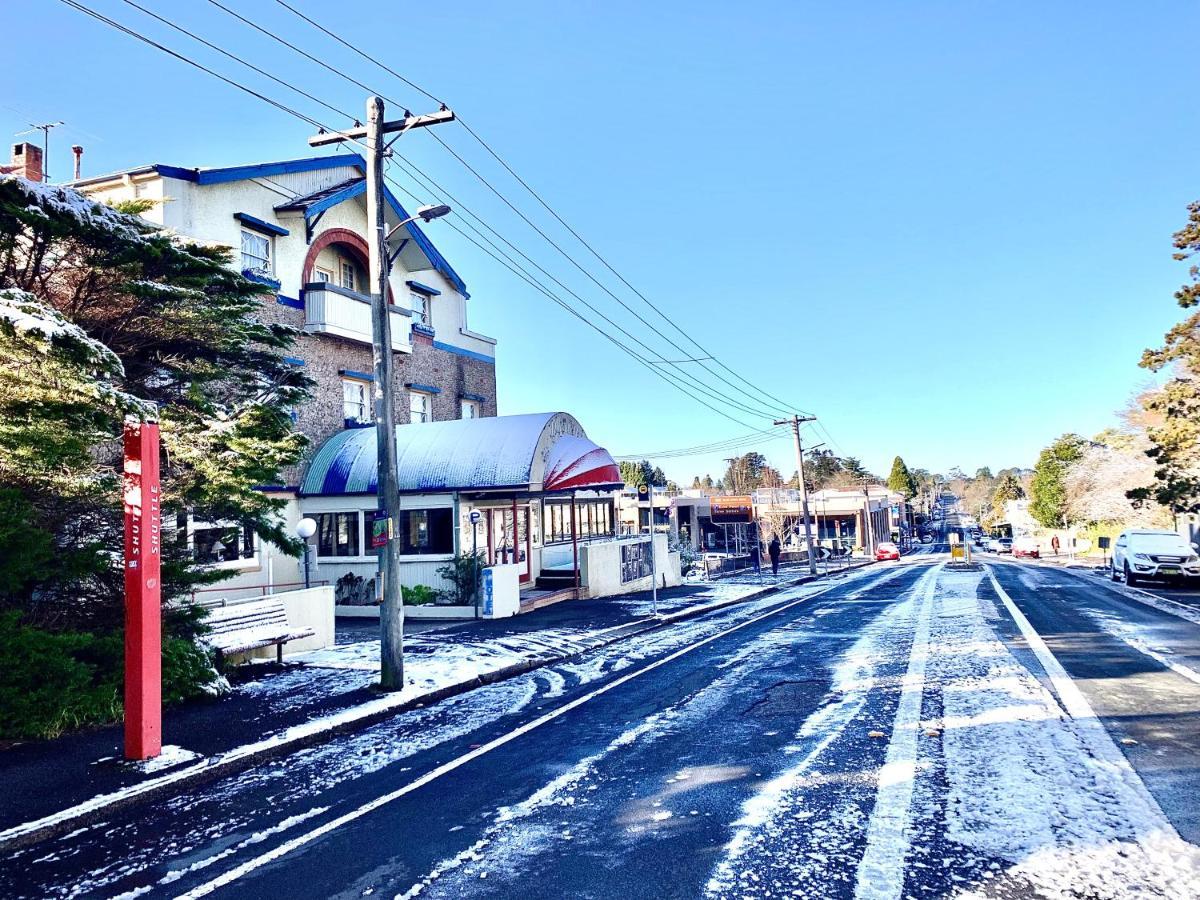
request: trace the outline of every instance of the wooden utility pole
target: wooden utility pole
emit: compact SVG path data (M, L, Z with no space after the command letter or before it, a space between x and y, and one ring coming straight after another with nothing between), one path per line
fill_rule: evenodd
M379 506L388 516L387 541L379 550L379 566L382 585L381 624L381 688L393 691L403 689L403 609L401 592L399 543L394 536L393 520L399 509L399 502L392 363L393 355L388 298L388 267L384 159L389 151L384 144L385 135L452 121L455 114L450 110L388 122L384 118L384 101L376 96L366 100L367 125L340 132L322 133L309 139L310 146L319 146L346 141L365 142L367 170L366 187L372 330L375 416L378 464L377 491Z
M812 537L812 529L804 467L803 449L800 434L800 424L815 420L815 417L801 417L794 414L790 421L792 428L799 476L806 541L810 574L814 577L817 573L814 547ZM789 419L773 423L777 425L788 424Z

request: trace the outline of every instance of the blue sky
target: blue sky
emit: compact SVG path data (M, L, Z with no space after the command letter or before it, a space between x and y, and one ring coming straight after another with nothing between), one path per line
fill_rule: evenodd
M1181 316L1170 295L1187 274L1171 257L1170 236L1200 192L1195 176L1200 130L1191 94L1200 10L1194 3L631 3L403 4L290 2L445 99L637 287L724 362L771 393L819 415L836 449L886 473L893 454L930 470L1031 465L1041 447L1062 431L1097 432L1147 377L1136 361ZM183 165L218 165L306 155L310 128L54 1L27 7L30 39L8 43L0 131L14 134L31 121L66 120L52 140L51 174L64 177L71 143L85 144L85 174L154 161ZM615 454L690 446L748 432L673 390L437 222L428 231L472 289L471 327L498 336L501 412L566 409ZM429 137L405 135L401 150L548 270L650 342L653 335L557 255ZM364 93L241 25L209 4L138 0L341 109L362 110ZM430 102L312 30L271 0L222 1L418 112ZM333 125L333 115L146 18L120 0L87 0L87 4ZM554 225L456 124L439 132L544 228ZM722 469L718 454L662 463L679 481ZM757 446L787 474L793 469L790 440ZM597 276L633 306L641 303L596 266ZM583 249L555 231L579 262L595 265Z

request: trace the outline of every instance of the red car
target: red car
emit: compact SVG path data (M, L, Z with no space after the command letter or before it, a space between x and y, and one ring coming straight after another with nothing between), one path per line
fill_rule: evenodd
M877 545L875 556L876 561L895 560L899 560L901 555L898 546L891 542L882 542Z

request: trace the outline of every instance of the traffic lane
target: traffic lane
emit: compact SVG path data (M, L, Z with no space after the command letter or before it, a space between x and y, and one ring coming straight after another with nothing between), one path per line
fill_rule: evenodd
M1077 576L1047 568L1001 562L992 566L997 578L1080 689L1181 836L1193 843L1200 843L1200 715L1200 684L1173 669L1163 660L1146 653L1143 649L1167 650L1190 661L1200 658L1200 626L1132 600L1099 584L1090 584ZM1147 638L1144 649L1108 630L1118 623ZM1012 628L1006 637L1014 646L1028 652L1020 635ZM1174 646L1169 647L1161 640L1169 637Z
M852 572L827 585L806 585L768 599L743 604L625 641L573 661L473 691L425 709L414 709L371 728L299 752L151 806L119 812L70 836L44 842L0 860L0 896L61 896L80 889L97 896L148 886L178 870L200 865L207 871L278 842L301 823L322 821L388 791L396 783L429 771L445 760L516 727L545 710L619 676L625 670L661 656L793 598L827 591L828 603L854 595L883 579L899 576L882 566ZM213 862L214 847L228 856Z
M227 896L271 896L283 891L299 896L357 896L376 891L405 892L428 877L473 860L501 829L530 810L553 815L534 826L517 825L519 840L504 847L521 861L511 871L526 873L538 848L551 843L555 852L537 856L538 877L521 877L502 890L495 871L477 871L467 883L490 895L510 891L527 896L695 896L701 890L740 806L771 774L770 760L780 760L794 729L749 727L740 724L746 711L777 698L788 716L800 720L822 703L831 682L826 663L857 638L864 626L904 594L927 569L912 565L884 571L880 577L775 614L656 668L446 772L442 777L357 818L222 888ZM664 821L643 790L617 778L593 815L559 827L561 811L575 804L559 800L561 787L578 784L594 767L677 716L688 724L671 744L614 771L631 774L639 784L665 784L684 764L700 774L686 788L696 801L674 826L629 832L629 815L645 825ZM783 629L779 665L765 665L757 640ZM725 672L733 668L741 684L731 688ZM663 846L670 847L671 867L661 866ZM461 742L441 755L471 747Z

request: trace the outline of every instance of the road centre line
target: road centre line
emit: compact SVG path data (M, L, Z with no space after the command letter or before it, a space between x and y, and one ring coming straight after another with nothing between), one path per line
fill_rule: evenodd
M680 649L635 671L618 678L464 754L437 767L424 775L396 790L376 798L229 870L213 880L202 884L179 896L179 900L192 900L203 897L308 844L327 834L407 795L474 760L518 738L547 724L594 699L708 644L772 616L805 603L843 586L837 583L819 592L784 603L756 616Z
M919 605L914 611L914 629L907 670L903 682L884 765L879 770L876 797L866 833L866 844L857 869L855 900L895 900L902 894L905 878L905 861L911 841L906 833L916 775L917 745L930 637L930 624L938 577L945 564L940 564L925 574L912 591L921 597Z
M1117 746L1077 685L996 578L992 566L987 564L986 569L989 581L1049 679L1065 712L1079 726L1080 736L1097 760L1106 763L1147 806L1149 814L1158 820L1158 828L1173 838L1179 838L1178 833L1123 753Z

